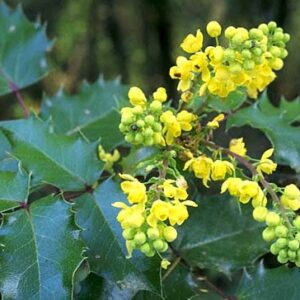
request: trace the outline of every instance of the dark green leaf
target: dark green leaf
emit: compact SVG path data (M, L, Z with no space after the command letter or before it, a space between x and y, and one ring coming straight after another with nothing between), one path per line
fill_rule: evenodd
M126 252L124 239L121 234L122 230L115 218L119 210L111 206L112 202L125 200L125 196L121 191L116 183L111 180L108 180L103 183L95 190L93 195L86 194L77 199L75 204L76 216L76 222L83 230L81 234L82 238L88 247L87 255L90 265L92 271L103 277L107 280L117 283L120 288L126 292L130 289L133 294L140 290L146 290L157 291L159 284L159 262L153 258L149 259L138 253L134 253L134 257L130 259L126 259Z
M74 221L70 213L69 205L60 199L50 196L33 203L30 207L29 211L23 209L4 216L4 223L0 230L0 242L2 245L0 260L1 269L0 276L0 291L4 299L71 299L72 294L73 276L74 271L82 260L83 243L79 239L79 232L75 226Z
M277 161L284 164L288 164L298 172L300 172L300 131L299 127L290 126L292 123L300 120L300 98L292 102L289 102L282 100L278 108L272 105L269 100L266 93L264 93L259 100L249 107L242 109L229 117L227 124L228 128L236 126L238 127L246 125L262 130L266 135L273 145L275 149L275 156Z
M272 269L266 269L261 263L257 268L249 273L245 270L242 278L238 288L237 295L238 299L243 300L276 300L274 299L298 300L300 297L299 285L300 279L300 272L299 268L294 268L290 269L284 266Z
M120 84L118 80L107 82L100 80L93 84L83 83L77 95L68 95L62 90L52 97L48 96L44 99L41 112L42 119L52 118L55 133L71 135L80 132L90 140L94 141L101 138L101 143L106 151L120 144L123 140L123 136L119 130L118 126L120 122L120 116L117 110L121 107L126 97L127 88Z
M252 264L255 259L268 252L266 244L261 237L261 233L263 226L252 219L251 212L252 209L248 206L242 206L241 213L235 199L229 199L228 197L214 196L204 198L199 196L199 207L195 209L190 209L191 216L182 226L178 228L178 238L175 244L175 248L179 253L190 265L204 268L215 269L228 274L234 269L243 267Z
M47 38L45 31L45 27L40 24L40 22L32 23L27 20L20 7L14 10L10 9L4 2L0 2L0 38L1 42L0 53L0 95L10 93L12 89L12 84L19 88L23 88L36 82L44 76L45 76L48 71L48 66L45 53L50 49L52 43Z
M20 171L16 173L12 172L4 172L0 171L0 183L1 181L0 190L0 212L14 207L18 207L22 201L23 202L26 203L27 201L29 190L29 183L30 177L24 172Z
M62 189L75 191L84 189L88 185L92 185L99 177L102 165L97 157L96 153L97 143L88 143L79 138L60 136L50 133L46 123L34 117L24 120L0 122L0 126L10 133L8 135L13 145L12 154L21 161L23 166L33 173L35 180L50 183Z

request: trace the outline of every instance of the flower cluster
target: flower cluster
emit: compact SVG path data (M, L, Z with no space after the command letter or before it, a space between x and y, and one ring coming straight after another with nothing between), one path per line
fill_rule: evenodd
M116 202L112 205L121 209L117 217L123 229L123 236L126 241L126 246L130 257L133 250L138 249L147 256L151 257L158 253L162 253L168 250L168 242L174 241L178 235L174 225L180 225L188 218L189 214L187 208L189 206L196 207L197 205L194 201L188 200L187 187L187 183L183 177L173 180L169 179L161 180L159 179L147 189L146 185L130 175L126 174L120 174L120 177L125 180L121 184L121 188L127 196L129 204L121 202ZM164 259L161 267L165 267L169 264Z
M189 34L184 40L181 45L182 50L192 55L188 58L183 56L179 56L176 61L176 66L171 67L170 72L171 78L179 80L178 86L178 90L183 92L182 100L187 101L191 98L192 92L198 91L199 95L203 96L207 91L211 94L224 98L231 92L240 87L245 87L250 98L257 98L258 91L264 90L276 77L274 71L280 70L283 66L283 60L288 54L285 47L290 38L289 34L283 32L282 28L278 27L274 21L267 24L262 24L255 28L248 30L242 27L236 27L231 26L225 29L224 36L227 46L223 46L219 45L218 37L221 35L222 29L220 25L215 20L207 24L207 32L210 37L216 38L216 46L209 46L203 49L203 35L199 28L195 35Z
M132 87L128 94L129 100L133 107L126 107L121 110L121 122L119 126L120 130L125 136L125 140L130 143L137 145L143 145L148 146L155 145L159 145L163 146L172 144L176 138L180 136L184 132L191 131L193 127L192 124L197 119L195 115L185 110L183 110L177 114L174 114L173 110L164 108L161 104L167 100L167 94L165 89L161 87L154 92L150 101L147 101L146 97L142 90L137 87Z

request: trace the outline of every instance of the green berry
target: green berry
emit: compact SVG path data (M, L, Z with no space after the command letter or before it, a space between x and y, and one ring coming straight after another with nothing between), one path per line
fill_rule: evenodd
M235 62L231 64L230 63L229 70L230 72L234 74L237 74L241 72L242 70L242 68L240 64Z
M158 229L156 228L149 228L147 231L147 235L149 239L154 240L158 239L160 235L160 233Z
M168 243L164 242L162 243L164 243L164 247L163 248L160 252L166 252L168 249Z
M140 232L136 234L135 234L134 238L134 242L138 245L143 245L146 241L146 237L145 233L141 232Z
M140 128L144 126L145 124L146 123L142 120L138 120L136 123L136 125Z
M152 146L154 143L154 141L152 137L147 137L144 143L146 146Z
M266 224L269 226L275 226L279 225L281 220L279 215L277 213L273 212L268 212L267 216L266 217Z
M279 237L286 237L288 233L288 228L286 226L282 225L278 225L277 227L276 225L275 232L276 236Z
M284 238L279 238L276 242L276 246L279 248L285 248L287 245L288 244L288 240Z
M299 241L297 240L293 240L288 243L288 247L292 250L298 250L299 248Z
M295 239L299 241L300 243L300 232L299 232L295 235Z
M231 49L226 49L224 52L224 59L228 61L233 61L235 58L235 51Z
M275 233L273 229L268 227L264 229L262 235L263 239L268 242L269 242L275 239Z
M298 216L294 219L293 224L298 230L300 230L300 216Z
M278 263L279 262L283 264L288 262L288 258L286 257L277 256Z
M251 59L252 56L251 52L247 49L243 49L245 50L242 50L241 54L243 58L247 59Z
M122 123L120 123L119 125L119 129L122 133L123 132L127 129L127 126Z
M153 244L154 249L160 252L160 251L164 249L164 242L160 239L158 239L154 241Z
M143 131L144 136L148 138L153 136L153 130L152 129L148 127L144 132Z
M143 143L144 138L142 134L141 133L137 133L134 138L134 142L139 144Z
M152 124L152 129L156 132L161 132L162 128L161 124L157 122L156 122Z
M272 21L268 23L268 28L270 31L274 31L277 27L277 23L273 21Z
M148 252L144 254L148 257L153 257L155 254L155 250L152 249Z
M253 39L261 40L263 37L263 32L259 29L255 28L251 28L253 29L250 29L249 34L250 38Z
M262 50L261 49L256 47L256 49L255 47L252 51L253 55L257 56L258 57L262 55Z
M279 251L278 255L283 258L287 258L288 257L288 253L287 250L283 249Z
M273 244L272 244L270 248L270 252L275 255L277 255L279 253L280 249L280 247L279 249L275 243Z
M125 141L127 141L129 143L133 143L134 141L134 135L131 133L129 133L125 135Z
M253 211L253 216L254 220L255 220L259 222L264 222L266 218L266 216L268 213L268 211L266 207L258 206L260 207L256 207Z
M283 59L287 57L288 55L288 51L286 49L282 48L280 49L281 51L280 58Z
M128 228L130 229L125 229L122 234L122 236L125 238L123 239L129 240L133 239L135 235L135 230L132 228Z
M252 60L247 60L249 59L245 60L243 64L243 68L246 70L253 70L255 66L255 62Z
M273 56L277 57L281 56L281 50L280 48L276 46L272 46L269 51L270 51Z
M145 254L146 254L152 251L152 250L151 246L147 243L144 244L140 247L140 251Z
M284 36L283 40L286 44L290 39L290 35L287 33L285 33Z
M276 32L275 34L274 32L273 39L275 41L279 41L277 42L282 41L284 40L284 34L281 32Z
M269 32L269 29L267 25L268 24L263 24L265 23L261 24L258 26L258 30L259 28L266 36Z

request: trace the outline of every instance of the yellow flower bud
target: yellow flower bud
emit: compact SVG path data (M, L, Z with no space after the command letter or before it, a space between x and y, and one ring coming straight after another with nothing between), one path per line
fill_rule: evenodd
M171 226L168 226L163 229L163 235L167 242L173 242L177 237L177 232L175 228Z
M254 220L255 220L259 222L264 222L268 213L268 211L266 207L256 207L253 211L253 216Z
M203 42L203 36L200 30L198 29L195 36L191 34L187 35L183 42L180 45L183 50L188 53L194 53L198 51L202 48Z
M147 100L146 99L145 95L141 89L137 87L131 87L128 93L128 95L130 102L133 106L140 105L142 106L145 105Z
M208 23L206 29L209 36L214 37L218 37L221 33L222 29L219 23L215 21L212 21Z
M159 87L153 94L154 101L155 100L162 102L165 102L167 100L167 96L166 89L162 87Z

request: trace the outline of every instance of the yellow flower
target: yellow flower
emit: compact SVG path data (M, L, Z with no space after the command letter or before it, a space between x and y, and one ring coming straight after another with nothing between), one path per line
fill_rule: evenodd
M238 184L239 196L239 201L244 204L249 202L251 198L252 198L256 197L259 193L260 188L257 182L246 180L244 180Z
M171 264L168 260L164 259L161 261L161 268L166 269L167 269L170 264Z
M168 179L169 180L165 180L163 184L163 191L164 195L168 198L173 198L176 200L183 200L187 199L188 195L186 191L186 187L181 187L175 186L172 184L176 181L172 180Z
M213 162L211 172L211 178L215 181L220 180L224 180L226 174L232 174L234 168L233 164L227 161L217 160Z
M167 134L166 135L166 141L167 145L169 145L173 144L174 138L179 137L181 134L181 128L180 124L174 114L170 110L165 112L160 116L160 120L164 125L163 133Z
M189 216L188 211L185 205L181 203L177 203L177 204L170 207L169 218L170 223L172 226L176 224L181 225Z
M178 79L181 81L179 81L177 89L180 91L184 91L188 90L191 86L191 82L194 77L193 70L193 62L182 56L179 56L176 61L177 66L174 66L170 68L170 77L174 79Z
M202 179L203 183L206 187L208 187L207 183L210 178L211 170L213 162L212 159L209 158L203 155L197 158L193 158L186 162L184 168L184 170L189 169L187 168L192 169L196 177Z
M254 197L253 197L252 201L252 205L254 208L257 207L263 206L263 207L267 205L267 199L261 188L259 186L259 189L258 194Z
M186 131L190 131L192 128L192 122L198 118L193 114L189 112L185 111L187 110L183 110L177 114L177 120L179 123L182 130Z
M170 204L164 201L160 200L157 200L153 202L152 206L150 211L155 217L156 218L161 221L165 221L169 216Z
M296 185L294 184L290 184L285 187L283 195L281 197L281 203L286 207L288 207L295 211L299 209L300 207L300 192Z
M193 93L189 91L187 91L181 94L181 99L182 101L187 103L192 99L193 95Z
M180 46L185 52L190 53L194 53L198 51L202 48L203 44L203 36L200 30L198 29L195 36L191 34L187 35L183 42L182 42Z
M209 36L214 37L218 37L221 33L222 29L219 23L215 21L212 21L208 23L206 29Z
M114 163L120 159L120 154L118 150L116 148L113 153L114 154L106 153L105 151L101 145L99 145L98 148L98 153L99 159L105 162L104 169L107 170L111 170L112 167Z
M232 196L236 197L240 195L240 193L238 188L239 184L243 181L239 178L231 177L227 179L226 179L222 185L221 188L221 193L223 193L228 190L229 194Z
M127 174L118 174L121 178L127 180L121 183L121 189L122 189L124 193L128 195L128 201L131 203L143 203L147 200L146 189L145 185L137 180L137 179Z
M160 102L165 102L167 100L167 96L166 89L162 87L160 87L153 93L153 97L155 101L156 100Z
M130 102L133 106L140 105L142 106L145 105L147 100L146 99L145 95L141 89L137 87L131 87L128 93L128 95Z
M246 146L245 148L245 143L243 142L243 138L238 138L240 139L232 139L229 144L229 150L241 156L245 156L247 151Z
M272 148L264 152L257 167L257 171L261 174L263 172L267 174L270 174L276 170L277 166L277 164L273 162L273 161L268 158L272 156L274 149Z
M206 53L202 52L199 52L191 56L191 58L190 58L193 64L193 71L199 73L201 72L201 79L205 82L209 80L210 78L210 71L208 67L209 63L208 58Z
M207 124L207 128L208 127L212 129L215 129L219 127L219 122L223 121L225 117L224 114L220 114L216 116L213 120L208 122Z

